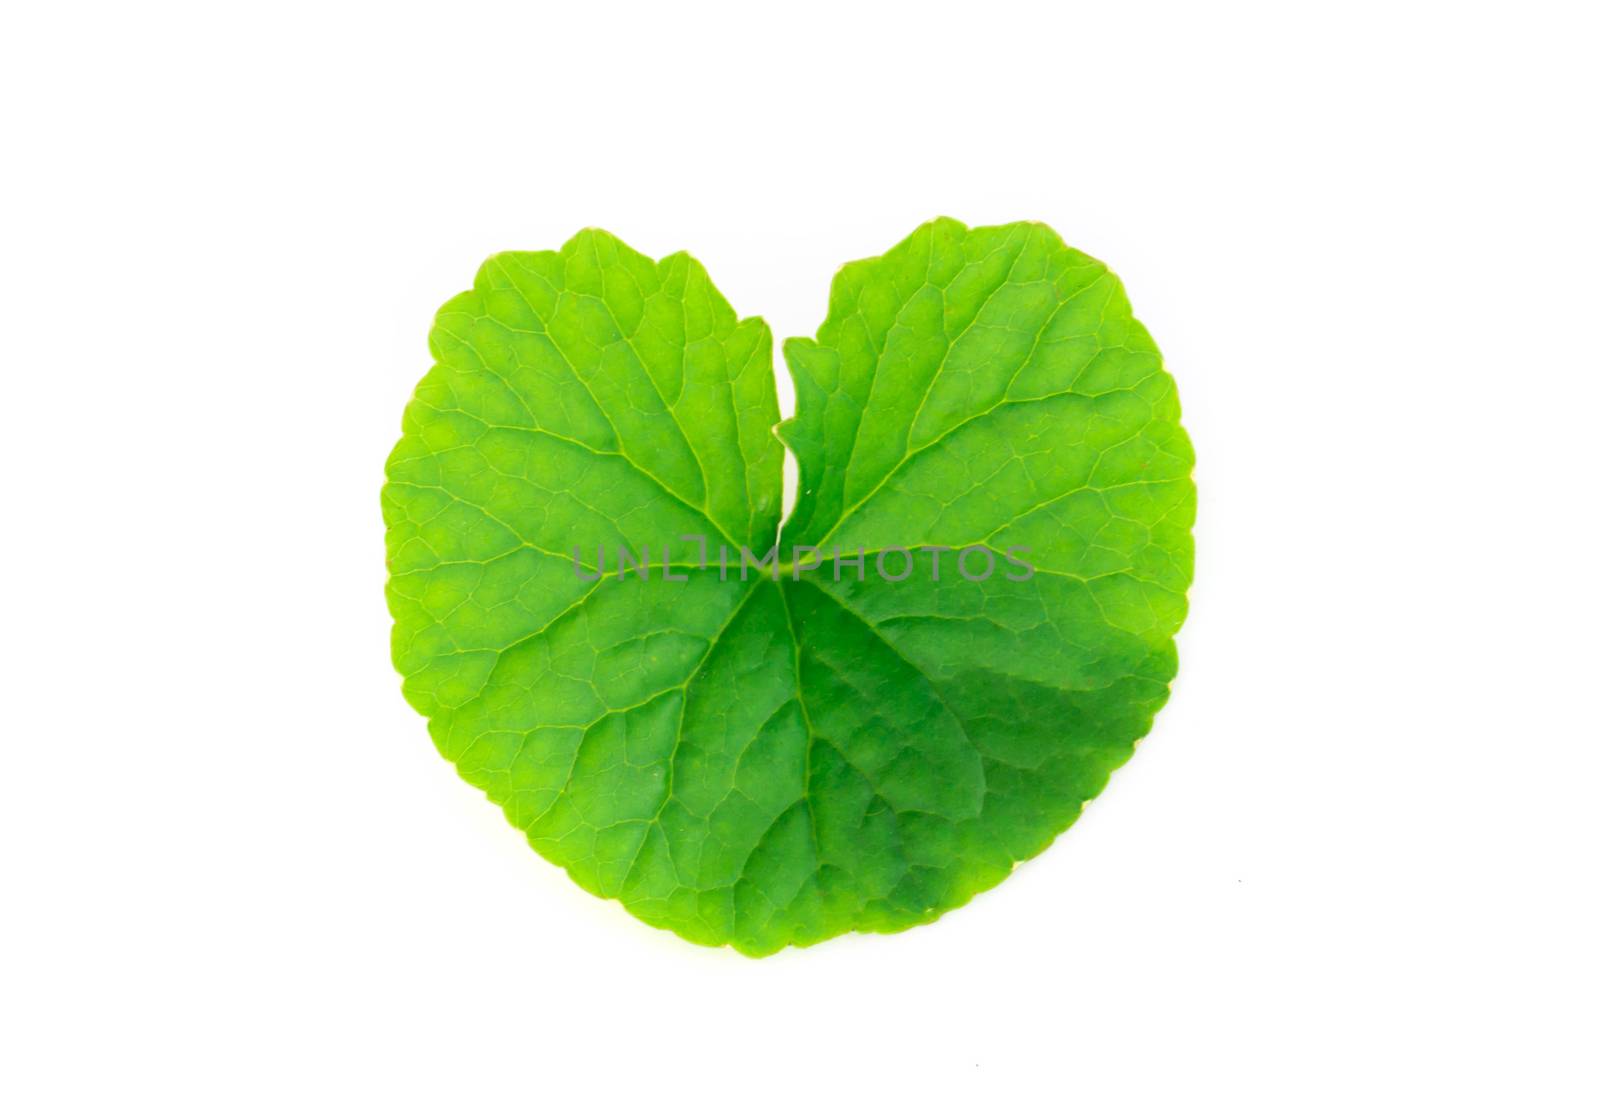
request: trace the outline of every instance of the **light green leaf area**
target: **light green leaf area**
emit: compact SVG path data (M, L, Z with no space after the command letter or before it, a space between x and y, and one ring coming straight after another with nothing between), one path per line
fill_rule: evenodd
M766 324L737 317L696 261L680 253L655 263L602 231L583 231L557 252L499 254L439 314L430 340L435 363L409 405L384 488L394 660L441 753L577 884L686 939L761 955L854 931L893 932L937 919L1050 845L1128 757L1167 697L1192 569L1193 461L1171 378L1113 274L1036 223L974 229L941 218L880 256L843 267L818 336L786 344L798 413L780 426ZM740 547L763 556L779 538L782 451L775 428L798 458L802 489L783 533L779 578L739 574ZM1027 556L982 578L964 576L956 552ZM615 571L617 547L651 555L649 578ZM704 570L686 536L705 537L712 561ZM734 557L726 577L716 568L719 545Z

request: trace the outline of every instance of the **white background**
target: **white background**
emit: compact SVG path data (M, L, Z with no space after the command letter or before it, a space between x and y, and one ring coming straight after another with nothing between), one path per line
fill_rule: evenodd
M1596 423L1595 29L1580 4L876 5L609 8L601 5L15 5L0 30L4 117L4 761L0 776L0 1108L9 1113L668 1113L1595 1114L1597 1107ZM435 311L493 250L556 247L582 225L601 224L652 256L690 248L742 314L764 314L780 337L815 329L835 266L880 251L938 213L977 223L1037 218L1118 270L1176 374L1200 462L1197 576L1174 697L1136 757L1056 847L939 924L888 938L854 936L759 962L684 944L573 887L438 758L389 665L378 488Z

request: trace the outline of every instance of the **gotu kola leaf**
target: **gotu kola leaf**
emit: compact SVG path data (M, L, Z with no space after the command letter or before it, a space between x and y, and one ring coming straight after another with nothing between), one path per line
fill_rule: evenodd
M395 662L440 751L578 884L689 940L759 955L853 931L895 931L932 920L998 882L1070 825L1147 731L1167 695L1192 567L1192 457L1170 375L1112 273L1037 223L973 229L941 218L880 256L843 267L817 337L787 343L798 413L780 426L766 324L737 317L696 261L681 253L654 263L602 231L582 231L558 252L498 254L439 314L430 341L436 362L410 403L384 486ZM798 458L802 488L779 545L782 453L775 427Z

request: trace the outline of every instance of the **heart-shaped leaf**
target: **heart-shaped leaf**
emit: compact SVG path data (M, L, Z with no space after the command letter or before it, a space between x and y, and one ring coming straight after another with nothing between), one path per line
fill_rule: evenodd
M798 413L779 428L800 463L801 491L778 548L782 459L769 331L760 319L739 320L696 261L681 253L653 263L602 231L583 231L557 252L499 254L439 313L430 341L436 364L416 390L384 486L395 662L440 751L577 883L690 940L759 955L852 931L895 931L932 920L998 882L1072 823L1146 732L1167 695L1192 567L1193 465L1171 378L1113 274L1036 223L972 229L941 218L882 255L841 269L818 337L787 343Z

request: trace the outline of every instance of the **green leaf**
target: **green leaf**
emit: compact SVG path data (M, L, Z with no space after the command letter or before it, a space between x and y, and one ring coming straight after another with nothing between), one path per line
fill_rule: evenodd
M1167 696L1192 567L1193 465L1171 378L1113 274L1036 223L972 229L941 218L884 254L841 269L818 337L787 343L798 413L779 428L800 463L801 489L773 578L739 566L778 541L782 462L769 330L759 319L739 320L696 261L681 253L653 263L601 231L582 232L557 252L499 254L439 314L430 342L436 362L410 404L384 487L395 661L441 752L578 884L687 939L759 955L852 931L895 931L938 918L1045 848L1128 757ZM650 557L645 570L615 569L619 546Z

